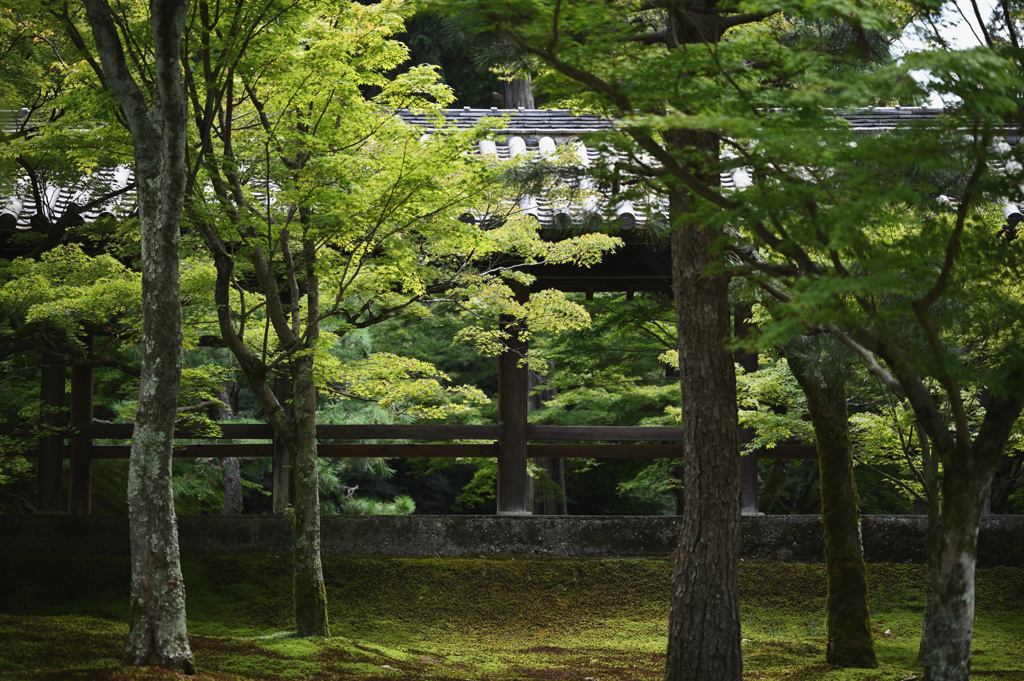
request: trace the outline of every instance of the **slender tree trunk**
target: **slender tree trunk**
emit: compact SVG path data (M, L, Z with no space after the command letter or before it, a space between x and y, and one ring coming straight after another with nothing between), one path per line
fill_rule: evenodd
M223 472L224 492L224 503L222 509L222 515L233 515L243 513L243 499L240 461L237 457L221 458L221 464Z
M940 535L942 531L940 520L940 506L938 456L931 447L927 438L922 429L917 426L922 453L922 465L925 482L927 506L925 606L922 627L922 633L917 660L918 664L924 665L929 656L929 651L933 648L927 624L931 619L934 612Z
M685 488L685 465L679 462L679 465L675 466L673 472L676 479L680 481L680 485L672 489L673 497L675 501L675 514L681 516L684 514L686 497Z
M825 559L828 585L826 662L843 667L876 668L878 664L871 633L866 570L863 554L857 491L853 473L852 445L849 435L844 372L832 369L827 374L822 364L829 361L828 357L805 358L788 352L790 368L804 392L816 439L819 459L821 500L825 542Z
M805 460L801 462L802 472L802 478L790 500L789 514L793 515L797 515L805 512L806 508L812 504L808 502L809 498L813 502L810 493L810 489L818 478L818 466L811 461Z
M84 0L102 66L105 84L117 98L134 141L142 266L142 323L140 391L130 459L128 494L132 574L128 640L124 656L125 665L155 665L187 673L195 673L186 627L184 586L181 574L171 472L173 436L181 373L182 337L178 271L181 217L186 183L185 157L188 120L180 64L181 41L189 2L178 0L151 0L149 4L154 60L151 107L127 65L118 29L105 0Z
M320 510L317 462L316 423L316 388L313 379L313 362L311 357L305 356L293 360L294 409L293 413L296 437L289 448L295 483L295 500L293 522L293 597L298 636L329 636L326 595L320 555Z
M224 502L222 508L222 515L233 515L242 513L243 507L243 496L240 459L236 457L220 458L224 491ZM234 411L228 386L222 386L218 399L222 402L224 406L218 406L215 410L215 418L219 421L226 421L234 418Z
M1007 455L1003 457L994 477L990 499L992 512L998 514L1008 513L1009 498L1024 470L1024 453L1018 453L1011 457Z
M685 503L680 541L676 555L672 582L668 648L665 681L738 681L742 674L738 588L741 509L740 462L733 359L725 344L733 329L728 294L728 276L723 273L713 246L720 233L693 223L689 199L680 189L670 193L670 209L676 229L670 235L681 385ZM717 141L691 133L673 133L671 142L679 147L699 148L710 157L717 157Z
M787 480L788 474L792 466L792 459L775 459L761 487L758 500L758 512L767 514L778 500Z
M535 514L548 515L568 515L565 477L564 458L535 458L534 463L544 472L544 476L540 481L530 477L530 495L533 499L527 505ZM528 398L528 411L535 411L541 408L544 401L552 399L557 393L557 389L547 389L535 394L534 389L541 383L541 377L531 369L527 383L530 391ZM554 363L549 363L548 370L554 370Z

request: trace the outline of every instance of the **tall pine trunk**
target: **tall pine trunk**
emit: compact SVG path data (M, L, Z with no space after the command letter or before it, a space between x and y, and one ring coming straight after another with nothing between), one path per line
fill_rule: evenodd
M182 338L178 272L181 218L186 182L187 113L180 64L181 43L189 2L179 0L152 0L149 4L154 63L150 105L127 65L120 35L108 4L102 0L84 1L107 86L116 97L134 140L142 267L142 301L141 372L137 414L131 448L128 488L132 576L128 639L123 662L130 665L155 665L191 674L195 671L186 628L184 587L181 572L171 473L173 438L182 363Z
M689 198L682 189L670 192L670 210L675 228L670 239L679 354L683 433L682 447L685 497L681 533L672 580L669 634L665 681L738 681L742 674L738 587L741 510L741 481L734 364L726 343L731 334L732 321L728 295L729 279L714 248L719 232L696 223ZM678 148L698 149L712 158L717 158L717 142L713 137L692 133L672 133L670 142Z
M839 362L827 356L804 357L796 352L787 352L790 369L804 392L817 443L820 473L820 486L828 591L826 606L827 620L826 662L843 667L876 668L878 664L871 633L866 570L863 553L857 490L853 474L852 444L849 435L844 371L837 368Z

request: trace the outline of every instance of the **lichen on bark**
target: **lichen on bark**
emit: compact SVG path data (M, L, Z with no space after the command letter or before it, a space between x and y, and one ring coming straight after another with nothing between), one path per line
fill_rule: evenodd
M866 567L863 556L858 497L853 472L852 444L849 435L845 385L846 377L838 347L828 348L824 340L794 339L787 344L785 351L791 371L804 392L816 439L820 473L821 510L825 541L825 559L828 581L826 609L827 636L826 661L837 666L859 668L876 668L878 663L871 632Z

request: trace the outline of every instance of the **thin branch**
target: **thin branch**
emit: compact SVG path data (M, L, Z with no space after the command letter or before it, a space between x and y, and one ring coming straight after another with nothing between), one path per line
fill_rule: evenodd
M859 465L867 469L892 482L906 491L922 502L927 504L927 500L923 497L915 490L904 482L867 463L858 457L854 457L854 461Z

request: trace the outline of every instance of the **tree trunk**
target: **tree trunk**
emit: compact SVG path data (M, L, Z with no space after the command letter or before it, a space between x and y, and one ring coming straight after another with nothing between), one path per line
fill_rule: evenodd
M758 512L767 514L778 500L787 480L788 474L792 466L792 459L774 459L770 469L763 483L758 497Z
M298 635L302 637L316 636L329 637L327 602L320 555L320 511L316 432L316 388L313 378L313 359L307 355L293 360L294 407L293 412L296 436L289 446L295 486L295 500L293 520L293 597Z
M518 78L514 80L506 82L502 81L502 107L509 109L517 108L534 109L535 105L533 94L533 87L532 78L528 75L524 78Z
M728 276L721 271L720 259L713 250L719 232L694 223L688 197L681 189L670 192L670 209L675 228L670 238L679 353L682 415L685 504L672 581L668 647L665 681L739 681L742 673L738 588L738 570L740 539L740 467L734 363L724 343L731 335L731 311L728 298ZM717 141L694 133L672 133L672 144L717 155Z
M852 443L849 436L844 371L832 368L827 374L823 364L837 365L828 356L802 357L795 353L787 353L790 368L804 392L817 443L820 473L820 485L828 590L827 604L827 637L826 662L843 667L876 668L878 664L871 634L866 569L863 554L857 491L853 473Z
M813 502L810 492L811 487L818 478L818 466L808 460L801 461L802 477L790 499L789 514L796 515L804 513ZM812 502L808 503L808 499L812 499Z
M938 455L930 446L927 437L919 426L915 426L917 430L922 452L922 465L927 507L925 605L921 639L916 663L924 665L932 646L932 640L929 635L927 624L931 619L935 604L935 594L939 540L941 533L938 459Z
M194 668L186 629L184 584L181 575L172 484L172 448L182 362L181 314L178 281L179 218L184 177L176 184L162 180L158 161L142 157L154 155L137 153L136 166L141 223L143 328L142 332L140 393L132 441L127 495L129 508L132 573L129 639L124 660L127 665L155 665L194 674ZM152 206L161 195L165 200L177 192L178 220L173 219L175 214L164 205Z
M934 595L924 623L924 681L969 681L975 593L975 573L978 528L994 473L1003 455L1012 428L1024 407L1023 370L1015 367L1009 374L1005 394L993 396L986 407L984 419L972 443L966 434L959 432L954 440L947 431L939 432L938 428L928 434L932 442L931 457L940 457L944 464L942 476L941 513L932 548L935 554Z
M1014 456L1004 455L994 477L991 493L991 509L993 513L1002 514L1009 512L1009 498L1019 480L1024 472L1024 453L1017 452Z
M543 479L537 480L531 479L533 490L533 503L531 507L535 514L546 515L568 515L565 481L564 459L558 458L538 458L533 461L544 473Z
M922 645L925 681L967 681L970 676L971 645L973 629L975 574L978 529L983 506L988 493L991 477L974 470L971 462L957 463L948 459L943 472L941 514L934 540L935 545L934 594L925 618L924 637L928 643Z
M534 463L545 473L541 480L530 478L530 489L532 500L528 505L535 514L548 515L568 515L564 459L558 458L535 458ZM544 401L553 399L557 393L557 389L546 389L538 393L534 390L541 382L541 378L536 372L531 370L528 375L529 384L528 411L535 411L541 409ZM554 370L554 362L548 364L548 371Z
M222 514L227 515L241 514L243 510L243 499L240 460L235 457L220 459L223 472L224 494L224 503L222 509Z
M222 508L222 514L231 515L243 513L243 496L240 459L233 457L220 459L224 489L224 502ZM227 421L234 418L234 411L232 397L228 386L222 384L221 390L218 397L223 406L217 406L213 415L217 421Z
M151 109L127 66L119 34L107 3L101 0L84 1L107 85L117 98L134 140L142 267L142 302L141 371L138 406L131 450L128 486L132 575L129 619L130 631L124 657L125 664L158 666L191 674L195 671L186 628L184 587L181 573L171 474L172 449L182 361L182 339L178 268L181 218L186 182L186 145L188 122L180 62L181 41L189 4L180 0L150 0L150 12L155 74Z

